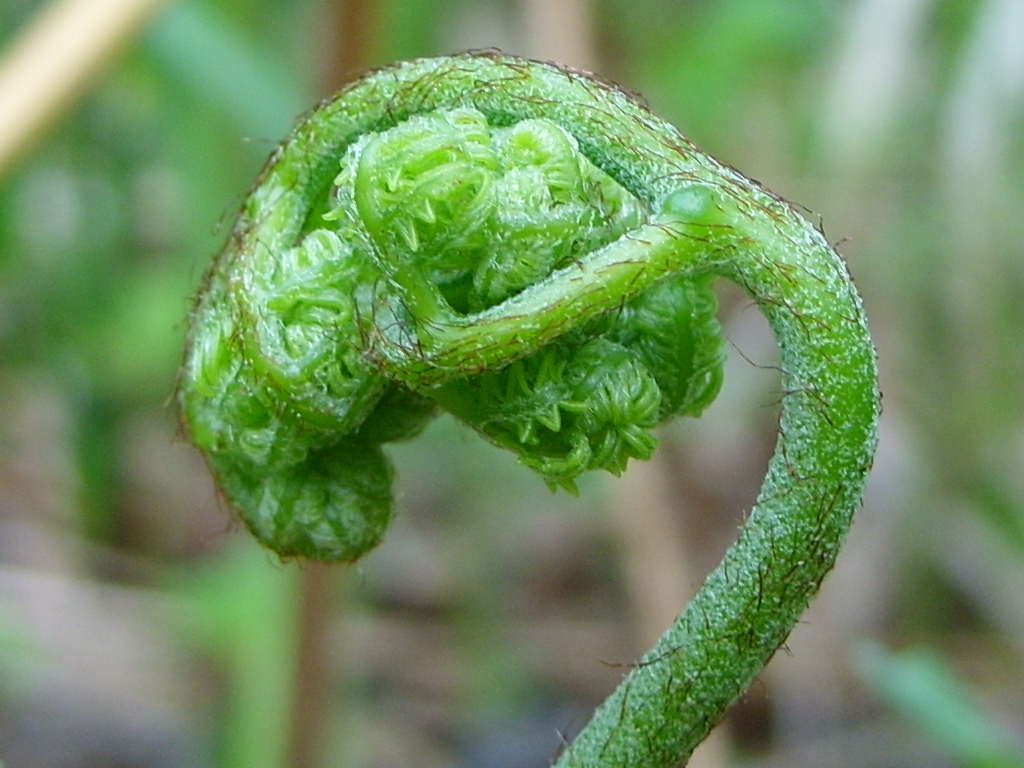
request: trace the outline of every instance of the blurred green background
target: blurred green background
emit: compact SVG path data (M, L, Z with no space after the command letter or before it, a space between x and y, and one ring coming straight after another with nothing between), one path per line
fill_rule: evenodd
M882 441L863 511L839 566L785 648L690 765L704 767L1024 766L1024 127L1024 3L1014 0L72 0L71 5L142 7L138 20L116 34L113 52L19 143L2 131L24 111L0 86L0 759L10 768L100 766L541 768L678 611L729 542L758 488L776 428L774 344L761 317L734 287L722 285L722 320L733 347L724 393L703 419L666 428L658 458L620 479L589 477L579 498L549 493L540 481L448 419L394 452L401 479L400 513L387 542L357 566L332 569L280 562L256 548L219 501L203 464L179 433L171 398L190 299L265 157L303 111L363 69L403 58L490 47L593 69L640 94L702 147L803 207L845 254L865 300L879 349L884 401ZM5 0L0 5L0 84L39 18L58 3ZM53 43L40 62L72 55L73 45Z

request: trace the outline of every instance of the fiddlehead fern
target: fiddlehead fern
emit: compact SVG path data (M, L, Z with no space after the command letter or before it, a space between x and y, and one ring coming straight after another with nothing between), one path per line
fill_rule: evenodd
M710 282L719 275L742 285L767 316L781 348L784 395L779 440L757 503L737 541L677 622L620 685L558 762L562 766L672 766L681 764L785 638L835 560L872 459L878 406L874 354L858 297L839 257L788 204L705 155L627 94L582 74L495 53L409 62L369 74L311 113L273 155L245 205L229 243L209 272L195 308L179 389L183 419L233 506L260 541L283 554L347 562L378 544L392 514L392 470L380 446L412 436L440 410L448 410L552 483L572 489L577 475L592 468L620 472L631 458L648 458L656 445L650 429L677 414L697 415L715 397L721 377L722 345Z

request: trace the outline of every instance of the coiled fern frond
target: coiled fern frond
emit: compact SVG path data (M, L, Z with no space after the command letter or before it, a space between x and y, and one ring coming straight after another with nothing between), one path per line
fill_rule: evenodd
M370 73L309 114L273 155L246 202L229 242L212 267L197 300L179 388L184 424L206 456L227 499L259 540L281 554L331 561L354 561L380 541L393 514L393 471L382 446L415 436L438 412L448 411L555 485L574 490L576 477L591 469L623 472L630 459L648 459L658 444L652 429L678 415L698 416L720 389L724 352L712 284L720 276L738 283L765 312L781 347L784 394L779 441L759 499L736 543L684 614L622 684L559 761L562 766L675 766L684 760L785 638L835 560L872 460L878 407L874 354L860 302L841 260L818 232L782 200L703 153L627 93L585 74L497 54L467 54L408 62Z

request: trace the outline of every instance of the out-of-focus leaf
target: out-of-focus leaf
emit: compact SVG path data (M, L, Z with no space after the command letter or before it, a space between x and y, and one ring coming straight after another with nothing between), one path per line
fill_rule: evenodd
M296 117L308 107L309 97L304 88L300 73L279 54L246 39L242 33L208 7L197 2L184 2L171 5L154 23L145 39L146 50L165 70L168 77L193 90L206 101L234 121L248 138L277 140L288 131Z
M1024 768L1024 745L988 715L969 689L937 653L923 648L894 653L878 645L869 645L861 650L858 661L859 672L879 699L888 707L914 725L935 744L966 768Z
M183 598L183 627L193 641L215 654L227 664L229 691L224 717L218 764L223 768L277 768L285 766L297 651L298 573L294 568L275 567L267 553L248 541L216 561L188 576L180 592Z

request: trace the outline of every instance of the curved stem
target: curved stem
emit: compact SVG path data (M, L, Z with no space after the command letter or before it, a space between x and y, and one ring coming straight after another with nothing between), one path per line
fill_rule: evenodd
M381 340L376 352L396 377L418 386L429 386L476 371L484 371L534 353L578 324L617 307L670 275L692 275L703 270L692 245L704 243L708 236L700 228L665 217L663 221L645 225L589 256L562 269L490 310L467 316L434 314L428 325L419 328L417 346L406 345L401 339Z
M687 757L783 642L834 563L858 503L873 454L878 406L874 354L858 298L840 261L819 236L810 235L801 244L782 234L767 232L722 272L746 288L764 311L780 344L783 394L779 439L756 506L746 521L738 539L683 614L595 714L593 719L557 762L557 766L676 766Z

